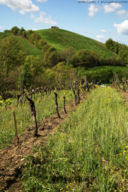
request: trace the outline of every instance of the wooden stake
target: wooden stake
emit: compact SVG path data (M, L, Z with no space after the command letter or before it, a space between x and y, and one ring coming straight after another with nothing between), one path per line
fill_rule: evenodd
M77 104L80 104L80 89L78 87L77 92Z
M75 105L77 105L77 96L76 91L77 90L73 89L73 93L75 98Z
M14 119L15 131L15 135L17 142L17 144L19 144L19 140L17 127L16 114L14 110L13 115Z
M66 97L65 96L63 97L64 101L64 111L66 115L67 113L65 104L66 102Z
M36 117L36 113L35 104L33 100L26 96L26 97L29 102L30 108L31 108L32 116L35 126L35 130L34 135L35 137L38 136L38 127Z
M58 117L59 118L61 118L60 113L59 115L58 102L58 94L54 91L55 98L56 110Z

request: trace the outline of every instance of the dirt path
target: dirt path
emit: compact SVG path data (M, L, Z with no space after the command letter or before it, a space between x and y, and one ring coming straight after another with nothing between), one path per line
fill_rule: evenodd
M57 118L56 114L46 119L42 122L39 125L39 137L33 137L34 127L27 129L25 133L20 136L20 143L21 144L17 145L15 139L13 142L8 148L2 149L0 151L0 192L5 192L6 189L10 192L20 192L20 184L19 177L21 172L21 168L24 163L24 161L25 157L31 154L34 146L43 145L47 143L47 135L54 133L64 120L71 115L71 112L75 110L78 107L71 103L71 104L66 106L67 112L69 113L65 114L62 110L60 113L61 117L61 119ZM83 102L85 98L83 96L81 102Z

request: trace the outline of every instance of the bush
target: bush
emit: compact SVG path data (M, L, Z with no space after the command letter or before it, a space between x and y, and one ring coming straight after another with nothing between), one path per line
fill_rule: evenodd
M94 52L87 50L79 50L79 51L75 53L72 57L70 61L73 66L76 67L80 66L83 67L93 67L99 65L99 63L98 54L97 56Z

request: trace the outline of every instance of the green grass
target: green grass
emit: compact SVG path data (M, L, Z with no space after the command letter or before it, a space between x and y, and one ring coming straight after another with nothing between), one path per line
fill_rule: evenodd
M0 40L5 38L9 36L10 34L7 32L0 32Z
M41 55L42 53L43 52L36 47L37 46L32 45L32 43L31 43L27 40L26 39L19 36L14 36L14 37L23 51L28 55ZM9 35L13 35L8 33L9 32L0 32L0 40L4 39L5 38L11 36Z
M83 192L87 191L92 192L114 192L118 191L127 192L128 174L128 108L124 105L123 100L118 92L114 89L108 87L106 88L100 88L93 90L85 102L78 107L77 111L73 113L69 120L65 122L54 136L50 136L48 145L43 148L34 149L39 154L34 157L28 157L28 162L25 166L23 174L24 187L24 191L28 192L32 191L37 192L60 192L58 191L67 192Z
M15 37L22 49L27 55L32 55L36 56L37 55L41 55L42 53L42 51L40 50L29 42L29 41L21 37Z
M27 102L21 106L20 103L17 108L16 99L13 99L11 105L7 107L7 110L4 105L1 107L0 108L0 148L7 147L10 142L11 142L15 135L14 126L13 115L13 111L17 112L16 113L17 125L19 134L23 133L26 128L32 126L33 124L33 120L32 120L30 108L28 103ZM37 114L37 121L40 122L46 118L51 116L52 114L56 113L55 103L54 99L54 95L53 93L49 95L41 96L40 94L36 95L35 102ZM63 101L64 91L60 91L59 94L58 98L59 106L60 110L63 106ZM67 100L67 103L69 103L73 97L71 91L65 91Z
M118 56L106 48L104 44L97 41L81 35L68 31L60 29L44 29L46 30L41 30L37 31L38 34L50 44L54 47L59 50L62 50L67 48L72 47L76 50L85 49L87 49L95 52L103 58L109 58L113 56L115 57Z

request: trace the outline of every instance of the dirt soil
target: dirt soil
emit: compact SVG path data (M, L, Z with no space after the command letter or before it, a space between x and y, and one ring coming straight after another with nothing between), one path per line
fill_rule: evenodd
M66 104L67 114L64 113L62 109L61 113L60 111L61 119L58 118L56 114L46 119L42 122L38 124L39 130L39 134L38 138L33 136L34 131L34 127L28 128L19 138L19 143L18 145L16 140L15 138L11 144L10 144L8 148L2 149L0 149L0 192L5 192L6 190L9 192L18 192L22 191L21 187L20 176L21 172L21 168L24 163L25 157L32 154L33 148L35 146L41 145L45 145L47 142L47 135L52 134L53 134L62 123L62 122L66 120L77 107L72 101L71 104L67 105ZM85 96L81 98L81 103L83 102L86 96Z

